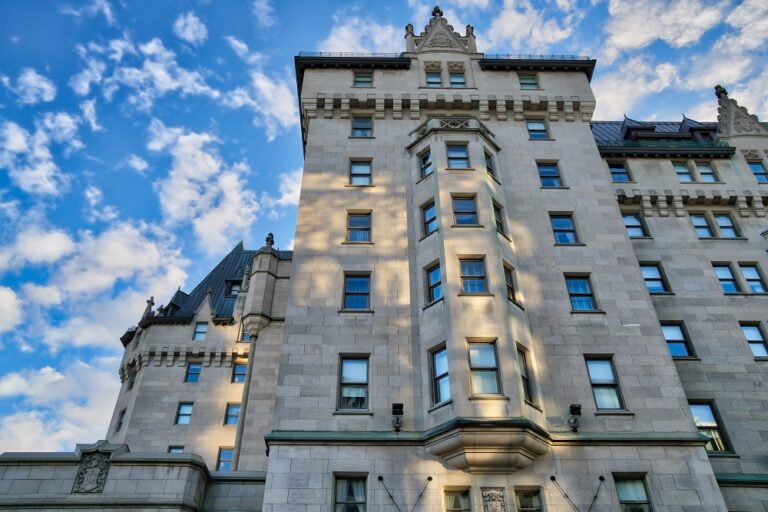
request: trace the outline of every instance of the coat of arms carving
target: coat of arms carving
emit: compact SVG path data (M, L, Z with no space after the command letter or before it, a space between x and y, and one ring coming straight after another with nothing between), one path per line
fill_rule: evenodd
M483 504L484 512L507 512L504 494L504 489L483 489L482 492Z
M103 490L110 464L109 460L110 458L109 454L100 452L93 452L83 456L72 489L72 493L101 493Z

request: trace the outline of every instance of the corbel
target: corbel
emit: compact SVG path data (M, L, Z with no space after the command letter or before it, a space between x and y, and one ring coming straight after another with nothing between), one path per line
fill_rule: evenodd
M659 195L657 198L657 205L660 217L669 217L669 208L667 199L666 195ZM665 191L665 194L668 192L670 191Z
M230 352L226 352L228 353L224 354L224 358L223 363L225 367L230 367L232 366L233 358L233 354Z
M142 368L145 368L149 366L150 362L150 355L149 351L146 350L141 353L138 355L139 362Z
M442 67L442 63L439 61L425 61L424 63L424 67L425 71L441 71Z
M328 119L333 118L333 98L328 98L326 97L324 101L324 118Z
M348 96L341 98L340 113L340 119L348 119L350 116L350 99Z
M641 195L641 207L643 211L643 215L646 217L652 217L653 215L652 200L650 195Z
M447 63L447 67L449 72L463 72L465 69L464 62L458 61L448 61Z
M568 121L574 121L575 119L573 102L571 101L564 101L563 105L564 111L565 120Z
M750 217L750 212L746 197L742 195L736 196L736 204L739 211L740 217Z
M163 347L160 351L155 351L154 355L153 366L156 367L160 367L162 364L164 355L167 350L167 347Z
M403 115L402 108L402 98L398 97L392 99L392 105L393 119L402 119Z
M169 351L166 355L165 364L166 367L170 367L173 366L176 352L180 351L179 347L174 347L173 351Z
M679 195L675 195L673 198L673 206L675 213L676 217L684 217L686 214L686 209L683 201L683 197Z
M313 98L309 98L302 101L302 103L306 117L311 119L312 118L316 118L317 110L317 99Z
M184 368L187 364L187 351L185 350L181 350L178 355L178 365Z
M211 360L212 353L206 350L205 351L205 347L201 347L203 350L202 357L203 355L203 360L202 362L203 366L208 367L210 366L212 361Z
M385 97L376 97L374 101L375 101L375 119L384 119L385 115Z
M766 217L765 204L763 197L758 196L752 198L752 206L755 213L756 217Z
M548 114L550 121L556 121L558 120L558 116L557 103L555 100L549 100L547 103L547 108Z
M523 101L521 100L514 100L513 105L514 119L517 121L523 121L525 118L524 114Z
M749 149L751 150L741 150L741 152L745 160L760 160L761 158L760 154L758 150L753 150Z
M580 103L579 110L581 114L582 120L586 122L591 121L594 112L595 106L595 102L590 101L590 102L581 101Z
M479 114L481 120L489 120L490 117L489 112L489 102L488 98L483 100L479 100Z

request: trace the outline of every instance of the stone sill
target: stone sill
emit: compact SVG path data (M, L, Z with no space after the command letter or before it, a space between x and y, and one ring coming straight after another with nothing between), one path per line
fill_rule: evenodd
M622 409L618 410L595 410L594 413L597 416L633 416L636 414L632 411L627 409Z
M515 300L509 299L508 298L508 302L512 304L518 308L523 311L525 311L525 309L523 305L519 302Z
M756 296L761 297L768 296L768 292L751 293L743 292L724 292L725 297L726 296L738 296L749 297Z
M362 136L350 136L347 138L352 139L361 139L366 140L375 139L375 136L364 137Z
M341 309L337 312L342 313L356 313L373 314L375 310L367 309Z
M335 410L333 413L334 416L338 415L347 416L352 416L356 415L361 416L373 416L374 414L373 412L365 410Z
M435 171L434 170L428 174L421 177L414 183L417 185L421 183L429 178L433 175Z
M372 188L376 186L372 184L366 185L361 185L347 184L343 186L346 188Z
M424 310L425 310L433 306L434 305L439 303L443 301L444 299L442 296L441 298L428 303L421 309Z
M540 186L540 189L555 189L566 190L571 188L567 186L560 186L552 187Z
M648 293L652 296L673 296L676 294L673 292L650 292Z
M486 226L482 224L452 224L451 227L454 228L483 228Z
M466 168L450 167L446 167L445 170L450 171L475 171L475 168L471 167Z
M649 236L644 236L642 237L629 237L631 241L632 240L653 240L653 237Z
M673 361L701 361L700 357L694 356L672 356Z
M763 362L768 361L768 356L757 356L753 358L756 361Z
M452 404L454 400L450 399L449 399L436 404L429 408L427 412L430 413L434 412L434 411L444 407Z
M423 236L418 240L420 242L434 234L438 232L439 230L440 229L436 229L435 231L430 232L430 233Z
M473 401L485 401L483 400L492 401L509 401L510 399L508 396L500 394L479 394L468 397L468 400Z
M728 451L726 452L715 452L707 451L708 458L726 459L730 458L735 459L740 459L740 456L733 452Z
M738 236L740 237L701 237L697 238L700 240L707 241L746 241L750 240L746 237Z
M487 292L481 293L468 293L462 292L458 294L458 296L475 297L492 297L495 295L492 293Z
M532 402L528 400L524 400L525 403L529 406L537 410L542 413L543 413L543 409L533 402Z
M544 142L555 141L557 140L553 138L541 139L530 138L527 140L531 141Z
M510 243L512 242L511 238L505 233L500 231L497 228L496 232Z
M604 315L607 313L603 310L595 309L597 310L571 310L570 313L573 314L597 314Z
M373 241L367 242L360 242L348 241L348 240L341 243L344 245L359 245L366 246L375 245Z
M566 247L570 246L575 247L583 247L587 246L587 244L578 242L580 243L555 243L554 246L559 247Z

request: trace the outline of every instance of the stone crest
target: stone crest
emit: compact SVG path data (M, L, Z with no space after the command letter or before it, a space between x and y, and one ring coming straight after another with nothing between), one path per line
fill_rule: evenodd
M448 61L447 66L448 64L448 70L451 71L464 71L465 67L463 62L459 61Z
M427 41L424 45L424 47L429 48L456 48L460 45L446 34L439 33Z
M483 508L484 512L506 512L507 510L505 501L504 490L500 488L496 489L482 489Z
M745 159L750 160L760 160L761 158L759 151L755 150L743 150L741 151Z
M753 117L754 116L749 116L739 112L735 113L733 125L735 133L759 133L760 131L757 122Z
M424 67L426 71L440 71L441 69L441 62L439 61L425 61L424 63Z
M99 493L103 492L110 466L110 460L113 454L120 454L128 451L127 445L112 445L103 440L91 445L78 445L76 451L81 457L80 464L75 477L71 493Z
M726 89L719 85L715 87L715 92L718 99L718 135L725 137L739 135L762 135L768 133L768 125L759 122L756 116L750 114L746 108L738 104L736 100L729 98L728 94Z

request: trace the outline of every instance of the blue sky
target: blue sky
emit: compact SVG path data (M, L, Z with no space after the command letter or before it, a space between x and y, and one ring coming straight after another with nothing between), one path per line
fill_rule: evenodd
M73 2L41 1L0 3L0 450L71 450L75 444L103 438L119 384L116 370L122 350L118 337L138 319L148 295L163 304L178 286L188 291L241 238L250 249L262 246L266 232L273 231L279 247L292 248L302 161L292 57L301 50L400 52L406 23L423 28L434 5L411 0L385 2L244 0L237 2L92 0ZM599 59L593 83L598 103L595 119L620 119L624 113L638 119L679 120L683 112L698 120L715 120L714 84L723 83L734 97L763 119L768 118L768 3L764 0L728 1L596 0L453 0L440 3L448 19L462 34L467 23L474 25L480 51L491 53L560 53L588 55Z

